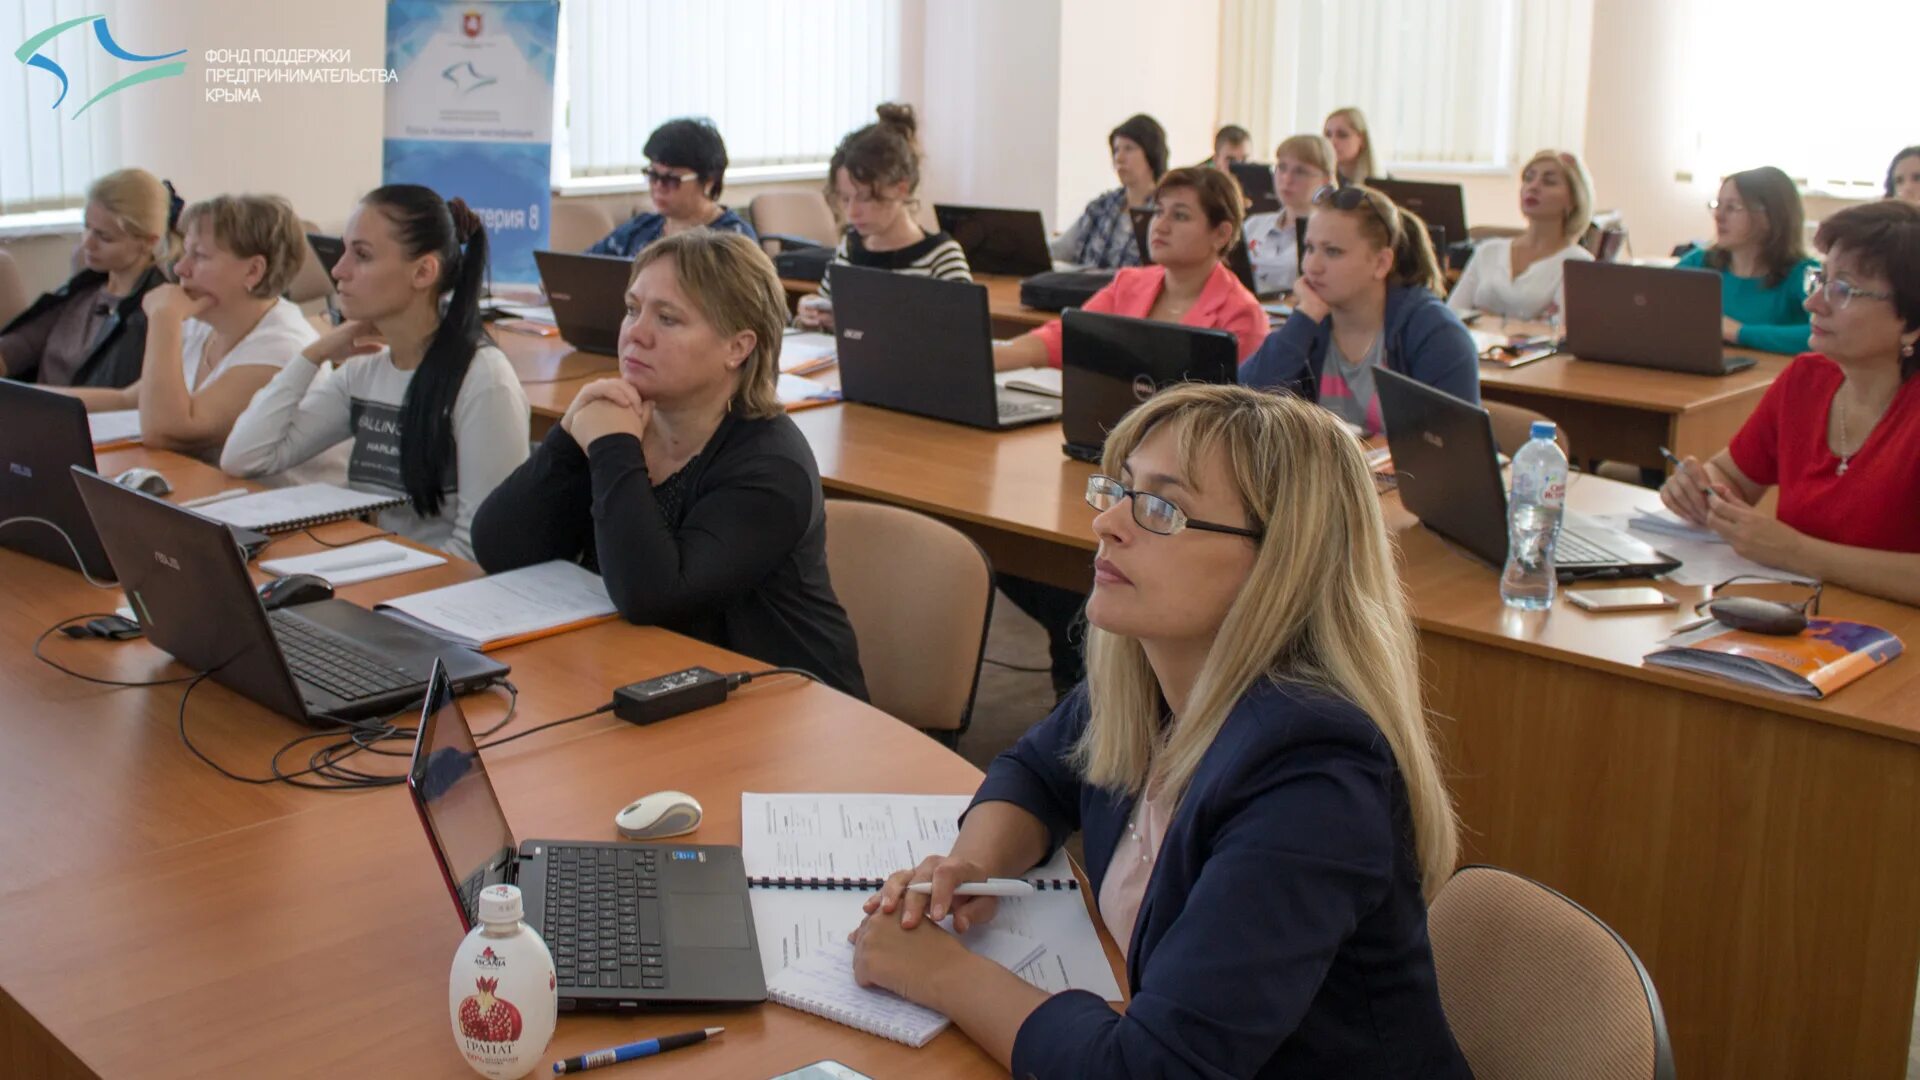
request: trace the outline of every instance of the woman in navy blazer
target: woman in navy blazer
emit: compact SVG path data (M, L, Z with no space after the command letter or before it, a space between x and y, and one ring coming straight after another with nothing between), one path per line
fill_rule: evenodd
M1019 1077L1469 1077L1441 1010L1425 923L1425 897L1453 870L1456 823L1419 701L1414 636L1368 469L1358 445L1330 413L1290 397L1230 386L1185 385L1159 394L1123 421L1107 441L1103 473L1088 482L1100 549L1090 601L1089 680L990 767L950 853L892 875L855 934L855 977L943 1012ZM953 895L960 882L1020 874L1049 856L1075 828L1083 831L1087 871L1106 925L1125 946L1130 999L1123 1014L1086 991L1048 995L964 947L936 922L950 914L957 931L993 918L995 900ZM921 880L933 883L930 897L904 891Z

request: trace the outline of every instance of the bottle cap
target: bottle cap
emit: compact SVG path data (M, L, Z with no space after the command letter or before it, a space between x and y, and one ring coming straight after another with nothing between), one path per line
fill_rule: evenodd
M497 884L485 888L480 894L478 906L479 920L483 923L510 923L520 921L524 914L522 894L518 887L510 884Z
M1530 438L1551 440L1555 439L1557 431L1556 425L1553 421L1540 420L1532 422L1530 429Z

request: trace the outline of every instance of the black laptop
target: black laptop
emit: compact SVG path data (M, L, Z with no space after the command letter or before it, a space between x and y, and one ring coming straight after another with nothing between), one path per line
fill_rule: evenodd
M1246 213L1260 213L1277 212L1281 207L1275 186L1272 163L1248 162L1232 162L1228 167L1250 204Z
M1063 314L1062 358L1063 452L1076 459L1098 463L1108 433L1135 407L1168 386L1185 381L1237 383L1239 343L1230 332L1072 309Z
M0 520L21 519L0 527L0 545L67 568L81 569L96 580L114 580L114 570L70 473L74 465L92 472L98 471L86 409L77 398L0 378ZM251 557L269 541L266 534L233 526L230 531Z
M1468 235L1463 188L1460 184L1370 178L1364 183L1389 197L1395 204L1416 214L1428 225L1442 230L1437 250L1444 253L1447 241L1467 240Z
M331 283L333 270L344 254L345 245L342 237L316 233L307 233L306 238L320 265L321 269Z
M1750 368L1757 362L1751 356L1727 355L1723 346L1721 280L1719 273L1704 269L1639 266L1620 263L1569 260L1563 263L1566 337L1565 351L1580 359L1647 367L1690 374L1723 375Z
M1490 418L1485 410L1391 370L1376 369L1376 385L1402 504L1428 528L1457 544L1492 567L1503 568L1508 550L1507 502ZM1680 564L1622 530L1610 529L1573 512L1565 512L1553 557L1559 581L1647 577L1677 569Z
M1225 261L1229 269L1250 293L1256 292L1249 248L1243 231L1237 236L1225 255ZM1141 265L1152 265L1154 261L1151 256L1150 245L1151 226L1154 210L1150 207L1133 207L1129 209L1137 252Z
M934 210L940 229L952 236L965 253L974 273L1026 276L1051 271L1052 261L1042 216L1038 211L1014 209L935 204Z
M457 688L476 689L506 676L508 666L343 600L329 599L266 612L251 581L240 550L227 526L166 501L117 485L77 466L71 472L140 625L152 644L194 670L211 672L211 679L287 717L316 725L389 714L421 700L437 658L444 657Z
M830 268L837 337L837 352L843 400L990 429L1001 429L1058 419L1061 407L1058 398L996 386L987 289L977 284L837 264Z
M632 260L618 257L540 250L533 252L545 294L562 338L579 350L611 355L616 354L619 332L625 316L625 295L630 282Z
M741 851L738 847L664 843L516 840L444 672L436 664L419 724L407 785L465 930L475 925L481 890L496 884L514 884L522 891L525 921L539 932L555 960L560 1009L571 1010L752 1004L767 997Z

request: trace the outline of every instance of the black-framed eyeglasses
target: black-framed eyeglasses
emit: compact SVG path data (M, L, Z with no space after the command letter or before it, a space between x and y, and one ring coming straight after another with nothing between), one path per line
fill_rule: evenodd
M1859 288L1843 278L1829 278L1823 268L1809 267L1805 276L1805 289L1808 295L1823 294L1825 301L1836 310L1844 310L1854 298L1868 299L1893 300L1894 296L1891 292L1866 290Z
M1257 540L1263 538L1264 531L1200 521L1190 518L1170 501L1150 493L1126 488L1119 480L1100 474L1093 474L1088 479L1085 498L1088 505L1103 512L1125 498L1132 498L1132 518L1140 527L1158 535L1171 536L1186 528L1248 537Z
M675 190L680 184L697 181L699 177L698 172L680 173L671 173L649 167L643 173L650 186L666 191Z

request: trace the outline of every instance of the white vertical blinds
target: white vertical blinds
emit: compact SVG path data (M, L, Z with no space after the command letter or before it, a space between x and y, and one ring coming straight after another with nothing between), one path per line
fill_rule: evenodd
M732 167L825 161L845 133L874 119L873 106L899 95L900 0L812 0L805 4L771 0L563 0L563 115L555 130L564 132L564 147L555 147L558 179L636 174L645 168L644 144L652 128L681 115L711 118L724 136Z
M62 91L54 73L19 61L12 53L22 42L62 22L90 15L114 15L115 0L7 0L0 3L0 85L0 215L67 209L82 205L86 189L95 177L120 166L118 108L110 97L75 119L75 114L91 95L137 67L113 59L99 46L91 26L74 27L43 44L37 52L63 69L72 85L57 111L51 107ZM121 42L137 52L145 42Z
M1325 116L1338 107L1357 106L1366 114L1382 166L1510 166L1543 146L1578 151L1584 132L1592 0L1224 0L1219 118L1246 124L1264 148L1295 132L1320 132Z

